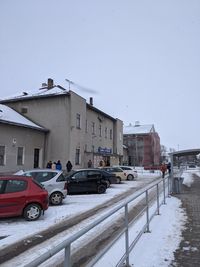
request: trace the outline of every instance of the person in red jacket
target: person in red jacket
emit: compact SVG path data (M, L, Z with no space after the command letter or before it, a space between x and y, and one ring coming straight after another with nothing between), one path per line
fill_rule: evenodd
M167 165L164 163L163 162L160 168L160 169L162 173L162 178L166 177L165 176L165 174L167 170Z

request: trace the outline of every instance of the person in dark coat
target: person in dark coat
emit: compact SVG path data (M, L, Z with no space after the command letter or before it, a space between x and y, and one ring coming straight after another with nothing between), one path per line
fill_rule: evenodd
M168 172L170 175L171 171L171 165L170 161L167 165Z
M73 166L71 162L69 160L66 165L66 168L69 173L71 171Z
M58 170L62 170L62 165L59 159L56 164L56 169Z
M50 161L52 160L48 161L48 164L47 162L46 168L47 168L51 169L52 165L52 161Z
M92 163L91 158L88 162L88 168L91 168L92 167Z

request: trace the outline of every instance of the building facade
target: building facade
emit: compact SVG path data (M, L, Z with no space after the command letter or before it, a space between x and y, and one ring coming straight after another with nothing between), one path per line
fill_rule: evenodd
M130 124L129 126L124 126L124 132L123 136L124 144L127 148L128 160L129 161L124 164L126 164L134 166L142 166L146 168L158 167L160 164L160 139L158 134L155 130L154 125L140 125L138 121L134 126Z
M118 164L122 162L123 152L123 124L121 120L112 117L93 106L93 102L91 98L89 103L83 98L73 91L64 89L59 86L49 85L39 90L34 93L28 93L24 92L23 95L0 101L3 104L13 109L20 114L48 131L45 135L45 142L38 154L43 156L38 160L42 162L42 167L45 167L46 163L50 160L54 161L61 160L64 169L65 165L68 160L72 161L73 168L78 168L87 167L87 162L91 159L94 167L98 166L102 160L106 165ZM27 168L28 165L23 167Z
M29 169L43 166L44 157L45 137L48 132L49 131L45 129L28 120L10 108L4 105L0 105L0 173L12 173L25 167Z

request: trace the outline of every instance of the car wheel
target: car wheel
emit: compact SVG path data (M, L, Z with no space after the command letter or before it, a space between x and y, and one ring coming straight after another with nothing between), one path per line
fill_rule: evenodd
M49 200L52 205L58 205L62 204L63 198L62 193L60 192L54 192L50 195Z
M109 188L111 183L110 182L109 180L106 181L107 185L107 188Z
M38 219L41 215L41 207L37 204L31 203L33 204L28 204L30 205L26 206L23 212L23 217L28 221L33 221Z
M98 193L101 194L105 193L106 191L106 186L104 185L98 185L97 190Z
M130 174L127 176L127 180L129 180L129 181L134 179L134 176Z
M120 177L116 177L116 182L117 184L121 183L121 178Z

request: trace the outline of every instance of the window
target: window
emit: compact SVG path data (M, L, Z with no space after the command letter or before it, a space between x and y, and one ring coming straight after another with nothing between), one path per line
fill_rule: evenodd
M105 127L105 138L107 138L107 127Z
M103 126L99 125L99 135L101 138L102 134L102 127Z
M28 108L26 107L22 107L21 109L21 113L24 114L28 113Z
M75 165L79 165L80 163L80 149L76 149L75 160Z
M88 121L86 120L85 131L87 134L88 130Z
M17 154L17 165L23 165L24 163L24 148L22 147L18 147Z
M6 165L5 164L5 146L0 146L0 166Z
M27 181L21 180L8 180L7 185L6 183L5 193L11 193L23 191L27 188Z
M110 129L110 139L112 139L112 129Z
M95 124L96 123L92 122L92 134L95 134Z
M80 114L77 113L76 116L76 128L79 129L81 128L81 123Z

